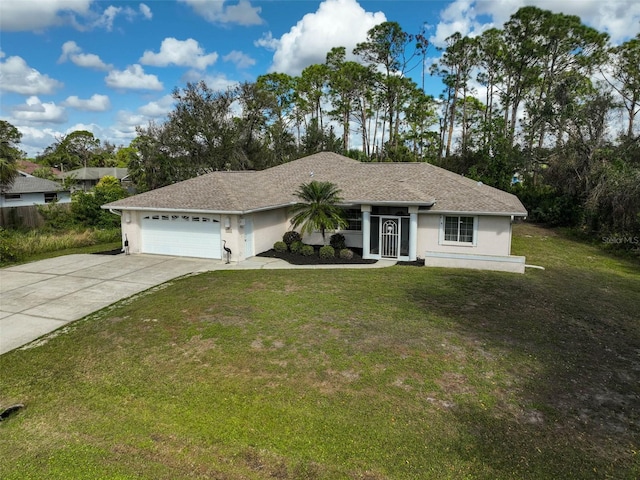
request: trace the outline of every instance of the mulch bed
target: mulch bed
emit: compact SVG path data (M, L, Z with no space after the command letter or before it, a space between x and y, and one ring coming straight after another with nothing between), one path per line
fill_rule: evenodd
M320 258L318 254L319 247L314 247L316 251L314 255L306 256L289 252L277 252L272 249L256 255L260 257L278 258L294 265L308 265L331 264L373 264L378 261L374 259L363 259L361 255L361 250L355 249L351 249L354 253L353 258L348 260L337 257L329 259Z
M117 248L117 249L107 251L95 252L92 254L99 255L117 255L123 253L122 249L121 248Z

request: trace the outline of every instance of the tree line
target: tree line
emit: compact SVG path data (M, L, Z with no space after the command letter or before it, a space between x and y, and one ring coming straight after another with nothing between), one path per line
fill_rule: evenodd
M364 161L426 161L519 195L534 220L582 228L600 234L613 232L637 234L640 230L640 141L636 119L640 106L640 35L613 47L607 34L582 24L579 17L554 13L534 7L523 7L500 28L493 28L474 38L453 33L433 65L426 65L430 49L424 32L406 33L396 22L385 22L369 30L367 38L348 55L344 46L329 50L324 63L307 66L298 76L272 72L223 91L212 90L203 82L189 84L172 92L176 104L165 121L137 127L137 136L128 147L118 149L96 140L90 132L74 132L52 145L36 160L44 165L85 166L127 166L140 191L157 188L213 170L263 169L320 151L333 151ZM445 88L437 98L424 93L425 75L439 76Z

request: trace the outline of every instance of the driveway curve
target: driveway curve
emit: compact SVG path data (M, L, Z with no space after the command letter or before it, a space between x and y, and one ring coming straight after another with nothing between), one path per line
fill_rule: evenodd
M63 256L6 268L0 270L0 355L32 341L68 323L86 316L117 301L173 279L187 274L212 270L227 266L215 260L145 255L109 255L82 254Z
M244 261L227 264L218 260L141 254L123 255L75 254L0 269L0 354L28 344L40 337L123 299L181 276L214 270L237 269L335 268L378 268L393 265L394 261L382 260L375 264L361 265L337 265L295 266L274 258L253 257Z

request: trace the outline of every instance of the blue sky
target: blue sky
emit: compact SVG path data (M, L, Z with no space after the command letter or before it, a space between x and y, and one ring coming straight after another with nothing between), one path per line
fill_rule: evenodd
M213 88L224 88L238 82L255 80L259 75L273 71L297 75L307 65L323 62L327 51L334 46L346 46L348 51L365 39L367 30L384 21L397 21L407 33L415 33L426 23L432 45L442 45L445 38L457 31L474 35L494 26L500 27L520 6L529 5L582 17L583 22L611 35L613 43L619 43L635 35L640 29L640 3L636 0L470 0L390 0L382 1L352 0L148 0L142 2L106 0L3 0L0 5L0 119L9 121L23 133L22 148L32 157L64 135L78 129L91 130L98 139L126 146L135 136L135 125L147 125L149 121L161 122L172 108L171 90L185 86L187 82L204 80ZM426 92L437 96L443 88L436 78L426 83ZM429 54L435 58L438 54L433 46Z

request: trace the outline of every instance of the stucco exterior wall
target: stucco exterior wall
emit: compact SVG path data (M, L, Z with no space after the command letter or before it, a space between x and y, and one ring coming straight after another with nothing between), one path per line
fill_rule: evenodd
M259 212L252 214L253 222L253 229L254 255L270 250L275 242L281 241L284 233L289 230L290 226L286 208L282 208L274 210Z
M440 243L440 224L441 214L420 214L418 218L418 236L417 255L423 257L426 252L451 253L475 255L509 256L511 247L511 218L506 216L477 216L477 234L476 245L465 244L453 245Z
M37 192L35 193L20 193L21 197L18 199L5 199L4 195L0 197L0 207L18 207L25 206L42 205L46 204L45 199L45 194L42 192ZM71 198L69 192L57 192L57 203L71 203Z
M344 235L346 245L350 248L362 248L362 232L353 230L339 230L337 231L328 231L325 233L326 239L326 244L329 244L331 236L335 233L340 233ZM323 245L323 240L320 232L315 232L306 235L302 238L304 243L312 245Z
M141 253L141 220L142 216L140 211L123 211L121 217L121 225L122 243L124 247L125 233L129 244L129 253Z
M474 255L443 253L427 252L425 259L425 266L432 267L460 268L501 271L521 274L525 272L525 257L517 256L506 256Z

